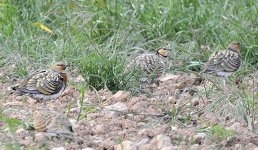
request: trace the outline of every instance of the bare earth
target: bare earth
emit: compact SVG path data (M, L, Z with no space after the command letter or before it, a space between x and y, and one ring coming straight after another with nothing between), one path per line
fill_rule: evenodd
M120 91L113 93L107 90L95 91L86 90L81 115L79 121L77 120L80 110L79 103L81 96L80 90L70 83L62 97L57 100L38 104L36 105L45 105L54 110L67 115L73 125L74 135L73 140L62 137L54 137L45 133L41 133L28 129L23 125L18 126L17 130L12 131L5 122L0 122L0 149L7 149L8 144L12 145L19 144L22 149L81 149L90 150L94 149L111 150L161 150L190 149L194 150L203 149L258 149L257 122L254 120L254 129L252 132L250 127L243 117L236 115L238 107L233 104L239 99L234 99L238 95L235 93L241 93L241 85L239 87L233 82L224 86L216 83L219 87L214 86L213 82L219 82L220 79L210 82L207 78L205 81L193 74L187 73L182 73L177 75L168 74L161 78L160 86L156 87L143 89L143 93L133 96L129 91ZM25 124L32 124L32 116L30 108L36 101L27 97L7 94L1 100L1 104L3 117L14 118L20 120ZM1 84L0 85L0 93L3 95L8 92L8 88L18 81L13 80L11 70L6 70L0 73ZM241 84L246 84L251 95L258 91L258 82L251 80L251 77L246 77ZM77 74L70 79L76 82L82 81L81 77ZM223 97L233 96L231 101L223 102ZM215 130L216 126L222 127L223 131L219 130ZM222 102L217 102L221 95ZM222 88L223 93L217 89Z

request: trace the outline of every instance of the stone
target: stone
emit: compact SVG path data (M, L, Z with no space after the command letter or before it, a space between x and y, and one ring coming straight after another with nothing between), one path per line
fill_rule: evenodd
M101 145L101 143L105 140L101 137L95 137L97 138L93 140L92 143L92 144L97 145Z
M238 150L239 150L243 149L243 145L241 144L235 144L233 149Z
M215 144L211 145L208 145L203 147L202 150L216 150L221 149L219 145Z
M41 132L39 132L35 134L35 141L44 141L48 138L45 133Z
M137 150L136 144L135 146L134 143L132 141L126 140L124 141L123 142L119 144L114 146L114 150Z
M173 131L177 131L178 128L175 126L171 126L171 130Z
M23 128L20 128L16 130L16 134L18 135L25 134L23 133L27 131Z
M200 145L199 144L195 144L191 146L190 149L191 150L199 150L200 149Z
M256 146L252 143L247 143L249 144L245 145L245 149L248 150L252 150L256 148Z
M180 75L166 74L165 75L159 78L159 81L163 82L171 80L176 80L179 76Z
M109 139L106 139L103 141L102 142L99 146L99 149L108 150L114 149L114 145L117 144L111 139L113 138Z
M128 111L128 107L123 103L117 102L119 103L116 103L112 105L107 106L104 108L104 112L105 114L110 116L113 117L117 117L121 114Z
M29 97L28 96L27 102L31 105L36 105L37 101L38 100L33 99Z
M119 91L115 94L114 94L112 98L116 100L116 101L120 101L121 103L121 101L125 101L131 98L131 93L126 91Z
M142 139L138 142L135 144L138 148L138 149L142 149L140 147L148 143L149 142L149 138L144 138Z
M171 139L167 136L164 134L160 134L156 136L151 140L150 144L152 148L161 149L167 147L171 147L173 146L171 142Z
M67 150L63 147L55 147L50 150Z
M174 150L174 147L172 146L168 146L170 147L165 147L160 150Z
M233 130L238 131L239 128L241 128L241 124L242 123L236 122L232 124L230 128Z
M93 133L96 134L102 134L106 133L107 129L106 131L106 128L104 124L99 124L101 125L95 125L97 126L93 129Z
M95 150L92 148L84 148L81 150Z

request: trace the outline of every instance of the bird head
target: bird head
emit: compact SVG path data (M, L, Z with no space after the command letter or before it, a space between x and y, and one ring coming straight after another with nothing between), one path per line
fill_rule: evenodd
M59 62L55 64L54 64L52 68L54 70L59 72L63 72L66 68L67 67L69 66L65 63L63 62Z
M156 54L162 56L163 57L167 57L169 54L170 49L166 48L160 48L156 50Z
M239 52L240 52L240 44L241 46L240 42L233 42L229 45L228 49L231 50L231 49L236 51Z

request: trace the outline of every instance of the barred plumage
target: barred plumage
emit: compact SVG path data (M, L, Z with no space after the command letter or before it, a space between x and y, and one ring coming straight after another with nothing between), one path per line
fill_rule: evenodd
M56 136L60 136L68 138L72 138L73 134L73 131L72 126L70 122L67 118L66 116L55 111L51 110L47 108L36 108L32 110L33 116L33 122L35 130L39 131L40 132L44 132L56 134Z
M163 74L165 72L166 68L166 62L165 58L168 56L170 49L163 48L159 48L156 52L156 54L144 54L140 55L132 60L127 66L125 69L125 72L135 71L139 71L142 77L147 79L146 80L157 78ZM143 82L145 82L144 80Z
M61 96L66 87L67 79L67 75L65 72L65 70L67 66L63 63L57 63L49 70L42 70L32 74L26 79L21 82L18 86L12 87L13 90L17 91L21 94L24 95L29 96L37 100L49 100L56 99Z
M208 61L205 65L203 71L205 73L215 74L219 76L226 77L227 77L233 73L234 72L238 70L241 64L240 45L240 43L238 42L232 42L228 47L226 50L221 51L213 53L210 57Z

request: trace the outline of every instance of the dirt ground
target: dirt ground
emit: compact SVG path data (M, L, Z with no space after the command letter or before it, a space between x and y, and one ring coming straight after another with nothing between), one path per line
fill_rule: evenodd
M224 96L213 83L208 80L204 80L191 73L181 73L176 75L168 74L162 77L159 87L148 88L144 89L142 94L134 95L130 92L126 91L119 91L116 93L106 90L95 91L86 90L83 100L82 112L79 121L77 120L80 110L81 91L70 83L63 96L57 100L38 104L36 105L45 105L54 110L67 115L73 126L73 139L51 136L43 132L38 132L34 130L30 130L23 126L19 126L17 130L11 131L5 122L0 122L1 131L0 134L0 149L8 149L7 144L14 145L18 143L21 149L65 149L104 150L163 150L186 149L196 150L201 149L258 149L257 123L258 122L254 121L254 131L249 131L250 127L243 117L236 117L235 114L237 107L231 103L215 103L221 95L226 97L232 94L235 89L241 89L241 86L234 84L224 86L218 84L224 93ZM37 102L25 96L9 95L5 95L1 100L1 105L3 109L3 117L16 118L26 124L32 124L31 105ZM11 72L6 71L0 73L2 83L0 85L0 93L5 94L10 86L19 81L13 79ZM258 91L258 81L252 82L249 77L242 79L247 86L251 94ZM84 79L78 74L70 78L77 83Z

